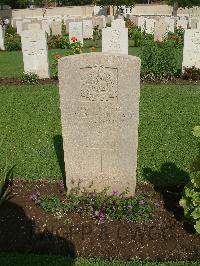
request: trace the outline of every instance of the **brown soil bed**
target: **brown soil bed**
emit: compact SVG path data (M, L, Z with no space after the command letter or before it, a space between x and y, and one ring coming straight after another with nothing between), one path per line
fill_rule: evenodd
M158 81L156 80L152 82L142 82L142 84L153 84L160 85L158 84L175 85L200 85L200 80L195 81L191 80L185 80L178 78L177 79L170 81ZM23 83L21 79L19 78L0 78L0 85L27 85L27 83ZM40 79L37 84L43 85L44 84L53 84L57 85L58 84L58 80L52 79Z
M46 212L28 198L32 192L39 191L41 195L48 195L53 193L62 197L62 192L59 191L59 187L57 183L40 182L15 181L12 188L12 198L0 207L0 251L11 252L64 255L108 258L117 259L166 260L200 260L200 236L195 233L192 226L183 218L182 211L178 205L180 194L170 189L155 191L153 186L137 184L137 194L144 194L153 201L156 205L152 220L148 222L139 223L124 221L106 221L100 224L93 217L81 217L77 212L64 217L60 218Z

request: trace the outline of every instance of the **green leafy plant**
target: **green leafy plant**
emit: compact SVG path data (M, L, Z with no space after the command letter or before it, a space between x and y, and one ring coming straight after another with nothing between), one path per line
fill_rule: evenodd
M126 197L127 191L123 193L119 193L113 190L112 195L107 195L107 188L101 192L95 192L97 191L89 192L83 189L80 193L80 188L78 187L73 189L70 194L66 194L63 200L61 200L57 197L53 195L39 198L37 202L41 207L48 211L53 213L56 212L60 214L64 214L71 213L75 211L82 215L86 215L91 216L96 219L100 222L104 222L106 219L117 220L142 221L146 221L151 219L151 214L153 210L153 204L142 195L140 195L133 197Z
M148 41L153 41L153 36L152 34L148 34L144 32L140 32L142 31L137 27L130 27L132 28L128 28L128 31L129 39L132 39L134 42L134 46L137 47L141 47L143 45L145 41L150 40Z
M48 195L43 197L37 201L35 202L38 204L44 209L48 212L54 213L57 212L63 208L63 204L62 203L58 197L54 195Z
M199 234L200 234L200 169L199 164L195 163L195 169L193 163L193 168L194 172L191 173L190 181L185 187L183 191L183 195L180 201L180 205L184 208L184 213L185 217L192 221L194 223L194 227ZM193 135L199 139L200 141L200 126L196 126L193 130ZM200 162L200 150L197 158L200 164Z
M178 67L178 50L174 42L170 40L167 40L162 43L160 42L156 42L148 40L147 40L142 47L141 52L142 67L141 72L142 80L148 81L163 80L171 80L180 75L180 70Z
M67 48L64 56L67 56L76 54L80 54L82 51L82 46L81 42L78 41L76 37L72 37L72 43L69 43L68 50ZM54 79L57 79L58 77L58 62L61 57L62 57L59 53L53 55L53 56L51 68L51 74Z
M167 38L169 40L173 41L174 43L177 48L181 48L183 47L184 39L184 29L175 29L175 30L174 34L173 32L169 32Z
M48 45L49 49L68 49L70 45L69 40L68 42L68 37L67 35L61 36L62 35L58 35L54 36L48 36Z
M16 34L17 30L16 32L16 28L14 28L10 23L6 28L6 29L5 33L8 34L12 35Z
M101 40L102 38L102 31L103 30L99 29L99 25L98 25L94 27L93 32L93 38L94 42L98 40Z
M39 78L37 74L36 73L28 72L24 72L22 76L22 82L24 83L33 84L37 84L39 80Z
M8 51L14 51L21 50L21 37L16 33L12 34L6 33L5 36L5 49Z

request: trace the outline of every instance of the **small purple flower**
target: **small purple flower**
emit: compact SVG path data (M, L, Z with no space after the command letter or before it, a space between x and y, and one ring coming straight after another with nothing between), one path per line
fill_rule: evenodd
M144 206L145 203L142 199L140 202L139 200L139 205L142 206Z
M96 197L96 192L94 191L89 194L93 197Z
M38 199L39 196L40 198L40 192L36 191L37 192L34 192L29 195L29 199L33 201L39 200Z
M64 186L63 180L62 182L61 180L58 184L60 190L64 190L65 187Z
M117 196L118 195L118 191L117 190L113 190L112 194L113 196Z
M133 209L133 206L132 205L128 205L127 208L129 209Z
M96 210L95 215L99 222L104 222L105 218L105 214L101 211L97 211Z
M159 202L155 202L154 204L158 209L160 207L160 203Z

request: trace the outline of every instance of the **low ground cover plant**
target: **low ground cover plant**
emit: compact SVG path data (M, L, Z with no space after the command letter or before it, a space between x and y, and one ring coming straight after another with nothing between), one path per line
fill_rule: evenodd
M180 199L180 204L184 209L184 213L185 217L189 219L194 225L194 227L199 234L200 234L200 151L199 149L199 154L197 158L193 164L192 163L192 168L193 172L192 172L190 177L190 181L185 187L183 191L183 195L181 201ZM200 146L200 126L196 126L193 130L193 135L198 139L199 143L199 148Z
M175 78L176 77L180 76L180 70L178 67L178 50L174 41L170 40L166 40L163 42L156 42L149 40L147 40L142 47L141 52L141 57L142 63L141 72L142 80L148 81L163 80L171 80Z
M55 79L59 78L58 77L58 60L63 56L67 56L76 54L80 54L82 51L82 46L81 41L80 43L76 37L71 37L72 43L68 43L68 45L65 54L63 55L57 53L53 55L52 68L52 77Z
M22 82L24 83L31 84L37 84L39 80L39 78L37 74L36 73L28 72L23 72L22 78Z
M128 35L129 39L133 40L134 44L133 43L134 47L141 47L144 43L144 42L149 40L152 41L153 41L153 36L154 35L143 32L141 32L141 29L137 27L130 27L132 28L128 28Z
M5 35L5 49L8 51L14 51L21 50L21 37L16 33L11 33L13 34L7 33Z
M176 46L177 47L182 48L184 43L184 29L180 28L179 29L175 29L174 34L173 32L169 32L167 38L169 40L171 40L175 42Z
M69 43L68 36L66 35L60 36L62 35L57 35L55 36L48 36L48 48L51 49L65 49L69 48Z
M63 199L60 199L58 196L54 195L41 196L40 193L35 192L30 195L30 200L32 200L46 211L55 214L59 216L63 216L67 214L75 211L83 215L87 215L91 216L96 219L100 222L104 222L106 220L117 220L140 221L147 221L151 219L153 209L153 205L150 201L146 199L144 195L138 195L134 197L127 197L127 191L120 193L114 190L111 196L107 194L108 189L105 189L101 192L96 192L95 190L91 192L84 190L81 191L79 187L73 189L70 193L64 195ZM60 189L64 189L63 183L60 183Z

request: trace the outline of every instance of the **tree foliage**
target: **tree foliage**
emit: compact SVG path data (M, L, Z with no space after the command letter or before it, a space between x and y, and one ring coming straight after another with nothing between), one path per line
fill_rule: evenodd
M30 3L30 0L1 0L1 3L7 5L8 5L13 8L23 8L27 7Z
M178 7L183 7L181 8L196 6L200 6L200 1L198 0L168 0L168 4L173 6L173 5L177 3L178 5Z

